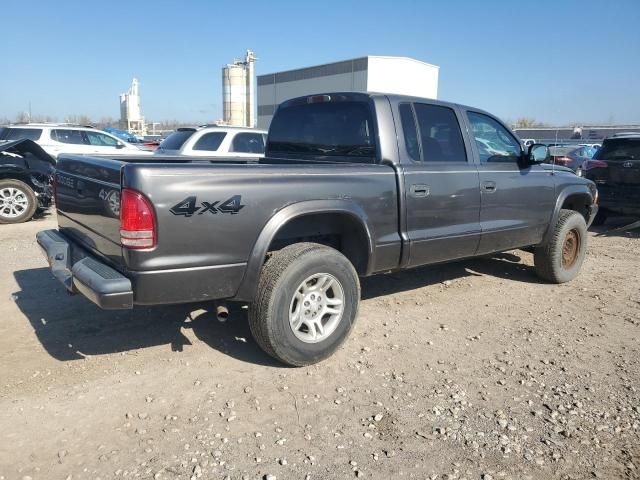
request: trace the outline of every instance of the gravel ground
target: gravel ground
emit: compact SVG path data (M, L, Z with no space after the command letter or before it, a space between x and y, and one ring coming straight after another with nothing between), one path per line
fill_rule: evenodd
M351 337L337 354L319 365L298 369L284 368L262 353L251 339L244 309L234 308L227 323L217 322L210 304L137 309L131 312L102 312L83 298L68 296L49 273L34 241L35 231L55 226L54 216L21 225L0 227L2 258L0 265L0 479L280 479L409 478L451 479L640 478L640 294L639 290L640 242L636 233L592 237L583 272L574 282L559 286L540 283L533 272L531 254L519 251L364 280L360 317Z

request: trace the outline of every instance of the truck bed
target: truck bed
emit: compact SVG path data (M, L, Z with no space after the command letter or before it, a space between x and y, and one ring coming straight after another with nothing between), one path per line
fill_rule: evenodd
M280 211L297 203L335 201L363 211L362 216L370 219L377 255L371 269L381 271L397 268L401 243L398 232L398 210L395 172L390 166L373 164L300 163L263 159L259 162L207 160L179 156L177 160L145 158L110 158L61 156L57 166L57 204L60 233L132 280L136 296L134 303L147 304L185 302L234 297L245 275L246 265L262 230ZM151 249L137 250L123 248L120 243L120 194L123 187L141 192L154 206L157 224L157 245ZM305 225L305 235L313 234L313 226ZM164 281L172 283L168 290Z

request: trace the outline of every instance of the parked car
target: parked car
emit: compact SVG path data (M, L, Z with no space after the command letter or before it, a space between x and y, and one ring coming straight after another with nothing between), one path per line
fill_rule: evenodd
M219 157L256 158L264 155L266 137L267 131L249 128L213 126L204 125L199 127L189 128L179 128L162 141L153 154L158 155L175 155Z
M49 207L52 199L51 180L55 167L55 160L33 141L28 139L0 141L0 224L27 222L40 210L44 210Z
M623 215L640 216L640 134L617 136L605 139L601 147L590 160L586 161L583 165L584 176L596 183L600 197L600 209L595 219L594 224L603 224L609 216L614 214Z
M91 127L78 126L66 124L23 124L0 127L0 140L7 140L27 138L34 141L39 145L50 155L55 158L62 153L89 155L150 155L152 151L146 151L111 134Z
M551 163L569 168L575 172L579 176L583 176L583 171L582 166L585 161L591 159L595 151L589 146L561 145L549 147L550 155L549 163Z
M348 336L356 319L360 297L360 277L525 247L533 248L536 273L548 282L561 283L575 278L586 255L587 228L597 211L595 185L562 167L543 164L549 155L546 145L534 145L525 152L516 136L498 118L478 109L429 99L370 93L331 93L291 99L278 106L270 127L265 155L259 162L202 162L200 157L185 157L180 161L158 159L156 155L144 162L62 155L57 170L58 229L38 232L37 240L47 255L54 276L64 283L69 291L81 293L103 309L130 309L135 304L146 305L229 300L249 303L249 324L256 342L270 355L289 365L309 365L330 356ZM119 215L100 205L115 197L119 199ZM501 153L485 152L481 140L496 142Z

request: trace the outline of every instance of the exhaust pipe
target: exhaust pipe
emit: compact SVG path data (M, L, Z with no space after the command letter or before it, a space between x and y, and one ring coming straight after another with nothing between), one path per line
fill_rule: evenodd
M216 319L220 322L226 322L229 316L229 311L226 305L227 304L218 304L216 307Z

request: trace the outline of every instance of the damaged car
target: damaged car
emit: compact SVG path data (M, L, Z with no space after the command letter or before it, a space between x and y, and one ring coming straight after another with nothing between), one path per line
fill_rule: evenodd
M0 224L22 223L30 220L34 215L47 209L52 204L52 180L55 169L55 160L33 141L28 139L20 139L11 141L0 141Z

